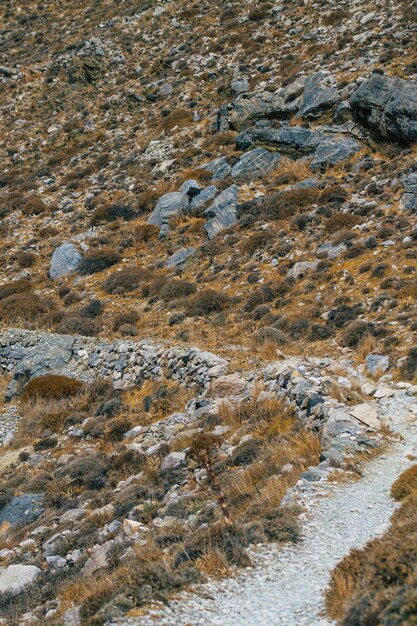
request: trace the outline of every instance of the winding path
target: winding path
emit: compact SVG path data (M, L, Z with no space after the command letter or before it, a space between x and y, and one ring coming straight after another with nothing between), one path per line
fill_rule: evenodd
M198 586L194 593L185 593L165 607L153 608L146 617L126 618L116 622L124 626L166 625L185 626L250 626L267 624L271 626L327 626L331 623L323 617L323 593L328 584L331 571L341 558L353 548L362 546L368 541L386 530L395 505L389 494L391 484L410 463L409 456L417 453L417 400L402 391L396 391L395 397L380 400L380 411L391 419L392 428L404 438L390 445L386 453L365 465L363 476L359 481L346 483L316 483L298 499L305 508L303 516L303 541L295 545L261 547L251 555L255 567L243 571L235 578Z

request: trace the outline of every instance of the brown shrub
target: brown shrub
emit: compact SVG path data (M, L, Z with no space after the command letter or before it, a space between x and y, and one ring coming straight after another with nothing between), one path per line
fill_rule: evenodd
M142 213L147 212L153 209L159 198L161 194L155 190L148 190L141 193L138 198L138 210Z
M128 266L109 275L103 283L102 287L106 293L113 294L119 294L133 291L139 288L143 282L149 279L150 271L145 268L134 266Z
M129 310L116 316L113 323L113 331L117 331L123 326L127 324L131 325L135 325L139 319L139 315L137 311Z
M46 374L32 379L25 385L22 397L22 401L47 400L59 400L76 396L82 392L85 388L85 384L78 380L61 375L51 374Z
M25 293L19 292L2 299L0 302L0 319L12 323L22 320L29 321L34 321L51 312L54 307L52 302L42 298L32 292Z
M259 248L263 248L269 243L273 241L274 237L270 232L266 231L259 231L252 234L245 242L243 246L243 251L249 254L254 254Z
M167 131L171 130L177 126L181 128L191 125L193 122L193 117L191 111L183 109L176 109L169 114L163 121L161 124L161 129Z
M159 293L160 297L165 301L169 301L177 298L181 298L196 293L196 285L187 281L175 279L165 281Z
M103 248L99 250L93 250L85 255L79 272L84 275L90 275L108 268L120 261L120 254L109 248Z
M395 481L391 488L391 494L394 499L398 501L403 500L407 497L412 494L417 493L417 465L414 465L402 473L400 477Z
M32 285L30 281L26 279L21 279L4 284L0 287L0 300L8 297L14 294L31 291Z
M73 315L69 314L71 315L64 316L60 322L60 327L59 325L60 332L72 334L78 334L84 336L96 336L100 332L101 328L99 324L95 320L82 317L78 315Z
M334 233L344 229L349 229L363 221L360 217L352 214L346 213L336 213L331 216L326 220L325 224L325 228L328 233Z
M94 211L90 222L94 225L106 222L111 222L120 219L127 221L135 218L138 214L134 197L128 192L118 190L118 191L103 194L94 199L93 205L95 210Z
M295 188L286 190L264 197L261 204L261 214L266 219L273 219L280 220L289 218L307 209L311 209L313 204L317 204L320 198L320 190L313 188Z
M46 211L47 207L39 196L34 195L30 197L26 202L22 208L22 212L25 216L29 216L38 215Z
M134 230L134 239L136 243L148 242L157 238L161 229L157 226L152 224L142 223L136 226Z
M208 289L197 293L187 308L188 315L197 316L206 316L223 311L231 305L231 299L225 294L212 289Z
M16 259L18 266L23 269L33 267L36 261L36 256L33 252L27 251L22 251L17 255Z

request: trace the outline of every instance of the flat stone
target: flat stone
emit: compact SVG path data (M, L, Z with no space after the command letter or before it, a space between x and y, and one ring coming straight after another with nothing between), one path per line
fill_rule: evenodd
M320 261L301 261L296 263L295 263L293 267L287 272L287 276L290 277L297 278L309 271L315 270Z
M186 211L189 205L189 198L187 193L176 192L172 192L164 195L159 199L153 211L147 221L147 223L159 226L168 222L171 218L179 215Z
M166 267L177 267L183 264L191 257L195 254L196 250L193 246L189 248L182 248L176 252L167 259L165 263Z
M183 452L172 452L165 457L162 462L160 468L162 472L167 472L183 467L185 464L186 454Z
M0 593L7 593L16 594L20 592L26 587L35 582L35 581L41 572L40 568L33 565L14 564L0 570Z
M44 494L25 494L23 495L14 497L0 512L0 524L6 522L13 526L20 525L24 525L32 523L42 514L45 509L40 505Z
M256 148L246 153L245 153L233 167L231 173L232 178L236 180L252 180L261 177L276 167L276 166L281 159L281 154L271 152L263 148Z
M367 403L362 403L352 407L348 407L349 414L359 421L371 428L378 429L382 426L378 416L377 408L373 404Z
M237 185L232 185L226 189L217 196L212 204L204 213L206 217L210 218L206 224L205 229L209 239L211 239L224 229L234 225L237 221L237 203L238 191L239 189Z

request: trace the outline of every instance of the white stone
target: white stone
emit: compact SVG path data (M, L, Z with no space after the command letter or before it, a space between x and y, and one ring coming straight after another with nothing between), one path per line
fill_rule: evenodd
M7 567L0 574L0 592L4 593L8 592L16 595L26 587L34 582L41 572L39 568L33 565L14 564Z

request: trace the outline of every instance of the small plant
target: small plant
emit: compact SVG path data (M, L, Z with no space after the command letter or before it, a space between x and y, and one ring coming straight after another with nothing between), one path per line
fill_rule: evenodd
M39 196L34 195L29 198L26 202L22 208L22 212L25 216L29 216L38 215L45 212L47 208L45 204Z
M210 289L209 289L198 292L189 305L187 309L189 315L198 316L207 316L213 313L217 313L223 311L231 305L231 299L226 294Z
M32 379L25 385L22 396L22 401L47 400L59 400L73 397L79 394L85 389L85 385L81 381L61 375L51 374L46 374Z
M99 250L93 250L85 255L79 272L84 275L90 275L104 270L119 262L120 260L120 254L109 248L103 248Z
M232 522L227 504L222 490L214 470L214 461L216 453L221 441L216 435L205 433L196 435L192 441L187 455L201 467L205 469L211 483L215 496L219 503L222 511L226 525L232 525Z
M398 501L403 500L410 495L417 493L417 465L414 465L402 473L398 479L394 482L391 488L391 495L394 499Z
M102 286L105 292L109 294L120 294L137 290L142 284L144 282L149 279L150 273L148 269L135 266L128 266L109 275L103 283Z
M161 229L157 226L152 224L142 223L136 226L134 230L134 239L136 243L142 243L142 242L146 243L150 241L155 240L158 236Z

